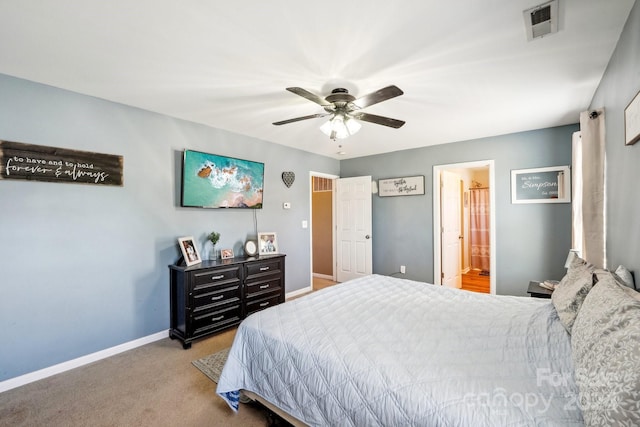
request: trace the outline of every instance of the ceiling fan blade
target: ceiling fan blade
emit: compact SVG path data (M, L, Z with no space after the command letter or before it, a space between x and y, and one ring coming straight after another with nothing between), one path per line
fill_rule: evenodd
M273 125L281 125L295 122L310 119L324 117L330 115L330 113L319 113L317 114L309 115L281 121L275 122L274 121Z
M405 123L405 121L395 119L376 115L371 114L362 112L363 113L358 113L352 114L352 117L356 118L356 119L377 124L386 126L394 128L398 128L402 127Z
M357 99L352 103L355 107L359 109L364 108L389 99L402 95L404 92L395 85L391 85Z
M321 106L325 106L332 105L323 98L306 90L302 88L296 87L290 87L285 89L295 94L305 98Z

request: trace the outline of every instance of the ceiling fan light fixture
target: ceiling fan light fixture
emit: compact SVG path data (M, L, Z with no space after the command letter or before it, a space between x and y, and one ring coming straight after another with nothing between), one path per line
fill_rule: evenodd
M343 139L358 132L362 126L357 120L345 116L341 114L336 114L333 118L323 124L320 128L320 130L332 139Z

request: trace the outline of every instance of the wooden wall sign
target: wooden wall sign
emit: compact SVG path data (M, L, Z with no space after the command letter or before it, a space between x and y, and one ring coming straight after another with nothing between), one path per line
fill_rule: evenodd
M52 182L79 183L105 185L123 186L123 157L121 156L89 152L0 140L0 180L6 179L29 180Z

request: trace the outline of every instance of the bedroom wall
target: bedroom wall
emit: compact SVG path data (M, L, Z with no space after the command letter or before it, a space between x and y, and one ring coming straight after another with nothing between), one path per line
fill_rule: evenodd
M511 204L510 170L571 164L571 136L578 128L578 124L427 147L341 161L341 177L372 175L372 179L424 175L426 195L422 196L373 198L373 264L375 273L388 274L397 272L401 264L407 266L406 278L433 282L433 166L440 165L494 159L495 165L496 224L496 281L498 294L525 296L529 280L560 279L566 272L563 267L571 242L571 204Z
M192 235L202 244L208 231L215 230L222 234L217 248L234 247L237 251L246 238L253 233L253 211L189 209L179 207L181 154L185 148L265 162L264 209L257 211L258 231L277 231L281 251L287 254L286 292L310 286L309 231L301 228L301 220L309 220L310 187L307 179L310 171L338 175L339 161L239 135L27 81L0 74L0 139L124 156L124 187L0 180L0 272L0 381L15 377L159 332L169 328L169 300L168 265L179 257L176 237ZM282 183L280 175L285 170L294 171L299 180L289 189ZM292 209L282 210L284 200L292 203Z
M637 187L640 177L640 143L625 147L624 110L631 100L640 90L640 2L636 2L631 12L613 55L591 103L591 108L604 107L605 111L607 172L606 177L606 193L607 200L606 227L607 237L606 244L608 267L614 269L621 264L626 266L635 272L636 284L640 279L640 200Z

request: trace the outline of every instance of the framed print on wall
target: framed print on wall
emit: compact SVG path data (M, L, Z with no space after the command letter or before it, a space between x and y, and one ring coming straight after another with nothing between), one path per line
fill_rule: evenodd
M187 237L182 237L178 239L179 245L184 259L187 266L190 266L201 262L201 258L193 237L189 236Z
M511 170L511 188L512 204L527 203L571 203L571 179L569 166L557 166L555 167L550 167L530 169Z
M279 252L278 248L277 237L275 232L264 232L262 233L258 233L259 254L262 255L276 254Z
M640 91L639 91L625 109L624 115L625 127L625 145L632 145L640 140Z

